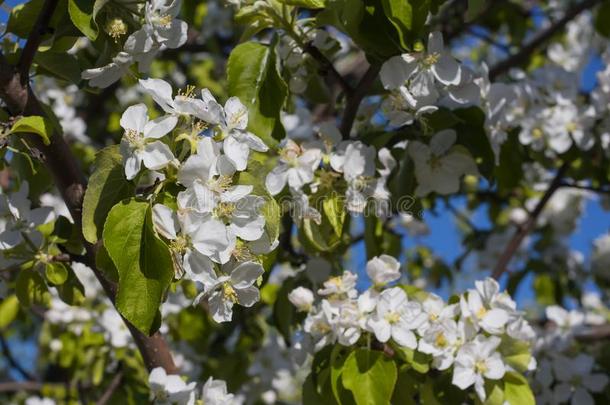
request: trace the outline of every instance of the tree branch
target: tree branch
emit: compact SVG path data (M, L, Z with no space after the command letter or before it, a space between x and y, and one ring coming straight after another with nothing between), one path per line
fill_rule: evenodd
M39 382L33 381L10 381L8 382L0 382L0 393L5 392L13 392L34 391L41 391L44 385L44 384Z
M352 94L353 90L349 83L345 79L336 69L331 61L317 48L310 42L305 45L303 50L310 55L317 61L320 66L323 75L327 75L331 77L338 82L342 89L348 98Z
M594 6L599 0L584 0L567 11L564 16L533 38L529 43L524 46L516 53L498 63L491 68L489 72L489 78L492 80L512 68L523 64L528 61L530 56L541 46L559 32L572 20L582 12Z
M0 344L3 354L11 368L15 369L24 379L31 380L36 380L36 378L22 367L16 360L13 355L7 342L3 335L0 332Z
M590 185L583 185L575 183L569 182L562 182L559 187L571 188L589 191L600 194L610 194L610 188L595 187Z
M59 0L45 0L37 19L29 35L26 43L22 51L17 65L21 79L21 84L25 84L28 80L30 68L43 36L48 31L48 25L55 10Z
M510 261L520 246L523 240L535 225L539 216L543 210L546 204L550 199L556 190L561 186L562 178L569 167L569 163L564 163L557 172L555 177L550 184L548 188L526 221L517 230L507 245L492 273L493 278L498 279L505 272Z
M340 130L344 139L348 139L350 135L359 107L363 99L369 91L371 85L373 84L379 73L381 66L373 63L368 69L352 93L348 95L345 109L341 123Z
M34 115L45 116L44 110L28 85L27 74L41 37L40 33L45 31L56 0L47 0L23 52L18 67L12 66L0 53L0 95L12 116L30 116ZM55 179L56 185L62 196L78 228L82 233L82 204L86 186L85 176L81 170L78 163L64 139L60 134L54 133L50 136L50 145L45 145L39 136L32 134L26 138L42 153L44 163ZM124 318L123 318L130 331L148 369L151 370L156 367L162 367L169 373L176 373L176 368L167 343L158 332L151 336L147 336L139 331ZM98 270L95 264L95 259L98 246L94 246L86 241L81 234L81 238L86 250L85 262L94 272L106 293L114 304L117 286L106 278L103 273ZM25 76L21 73L25 68Z
M96 405L106 405L116 391L121 385L124 374L123 370L119 369L103 394L96 403Z

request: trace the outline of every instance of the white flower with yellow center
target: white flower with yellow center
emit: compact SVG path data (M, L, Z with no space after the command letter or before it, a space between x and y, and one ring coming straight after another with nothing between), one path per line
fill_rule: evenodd
M433 136L428 145L418 141L409 142L407 150L415 165L415 173L418 184L415 192L417 196L424 196L432 192L446 195L459 191L461 177L468 174L473 175L478 174L477 166L469 152L461 146L455 144L457 137L456 131L448 129L439 132Z
M320 165L322 158L322 151L318 148L310 148L302 147L292 140L288 139L281 150L280 155L279 164L268 173L265 183L267 189L271 195L276 195L280 193L288 183L289 189L299 190L306 184L311 183L314 179L314 172Z
M461 389L464 390L473 385L480 400L484 402L486 398L486 394L484 385L486 379L491 380L498 380L502 378L506 371L506 367L501 357L500 353L496 351L501 342L500 338L494 336L487 338L481 335L479 335L472 341L462 346L459 351L455 359L452 383Z
M391 338L401 346L413 349L417 348L417 340L414 331L426 320L426 316L421 310L421 305L416 302L408 300L407 295L399 286L386 290L381 293L374 313L367 323L368 328L374 332L377 339L381 342L386 342Z
M164 405L195 405L195 391L196 383L192 382L188 384L178 375L168 375L162 367L157 367L151 371L148 382L150 387L151 397L155 404Z
M504 332L505 327L509 320L509 312L504 308L496 306L499 294L499 286L497 282L490 278L485 279L487 280L475 282L476 289L468 291L464 296L460 297L460 306L463 317L471 322L472 325L478 330L479 328L491 334L500 334Z
M263 268L259 263L251 262L238 263L234 262L230 262L222 266L222 271L220 277L213 273L209 280L204 284L204 291L195 298L195 304L204 298L208 301L209 309L215 322L227 322L232 320L232 309L235 304L247 307L250 307L259 301L260 295L259 291L255 284L257 280L264 272Z
M173 130L176 125L177 121L176 117L168 116L163 116L150 121L148 117L146 104L137 104L126 109L121 118L120 123L125 132L121 141L120 148L124 163L125 169L125 174L128 180L132 180L137 175L141 168L142 164L147 168L151 170L158 170L163 168L176 159L167 145L158 140Z

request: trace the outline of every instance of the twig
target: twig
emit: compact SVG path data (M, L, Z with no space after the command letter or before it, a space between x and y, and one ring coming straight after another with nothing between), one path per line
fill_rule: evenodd
M65 140L60 134L53 133L49 144L45 145L39 136L31 134L26 138L42 153L44 164L52 175L78 229L82 230L82 204L87 183L84 175L77 161ZM26 81L22 83L22 74L13 66L0 53L0 95L11 115L16 116L20 115L29 116L33 115L46 116L45 112ZM176 373L176 368L167 343L158 332L150 336L144 334L123 318L132 335L147 368L151 370L157 367L162 367L169 373ZM81 235L86 251L86 263L94 272L108 297L114 302L117 290L117 286L105 277L104 273L97 269L95 259L98 247L86 242ZM34 52L39 47L36 43L36 32L44 31L39 24L49 20L49 9L43 7L43 13L48 17L40 16L37 21L38 28L33 31L33 37L28 40L30 53ZM22 58L19 65L23 68L27 65L29 70L28 58L33 58L33 54ZM46 2L53 4L52 0Z
M519 66L527 61L531 55L540 47L557 33L561 31L568 23L582 12L594 6L599 0L584 0L567 11L563 17L555 22L550 26L532 39L529 43L524 46L516 53L500 62L492 67L489 72L489 77L491 81L498 76L506 72L513 67Z
M575 183L562 182L559 187L572 188L579 189L594 192L600 194L610 194L610 189L600 187L596 187L588 185L583 185Z
M41 391L44 385L44 384L39 382L33 381L12 381L8 382L0 382L0 392L13 392L34 391Z
M352 93L348 96L345 109L341 123L340 130L344 139L348 139L360 105L363 99L369 91L371 85L373 84L379 73L381 66L373 63L368 69Z
M124 375L124 370L119 370L114 377L103 394L96 403L96 405L104 405L108 403L112 396L115 392L120 386Z
M539 216L542 212L546 204L550 199L556 190L560 187L563 176L569 167L569 163L565 162L558 170L555 177L550 184L548 188L527 219L517 230L507 245L492 273L493 278L498 279L506 270L509 263L513 256L520 246L523 240L535 225Z
M482 40L488 44L508 54L510 53L510 47L507 45L499 42L494 38L488 34L484 32L479 32L471 27L467 29L468 34L473 36Z
M36 378L26 370L17 362L12 353L8 344L3 335L0 332L0 344L3 354L10 366L18 372L24 379L31 380L36 380Z
M313 57L317 61L321 68L323 75L328 75L338 82L347 97L351 95L354 90L341 74L337 71L332 62L317 48L310 42L304 45L304 51Z
M24 84L27 82L29 74L29 70L42 39L43 35L47 32L49 23L57 5L59 0L45 0L39 13L36 21L29 35L18 62L17 67L21 77L21 83Z
M467 216L466 214L460 211L452 205L450 201L446 199L445 203L446 207L458 220L462 222L474 233L479 232L479 229L472 222Z

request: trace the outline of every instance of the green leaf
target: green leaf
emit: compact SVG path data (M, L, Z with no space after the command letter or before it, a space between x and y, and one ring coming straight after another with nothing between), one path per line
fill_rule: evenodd
M71 55L65 53L53 52L50 51L46 52L39 52L35 55L34 62L38 64L39 73L44 73L48 72L52 76L65 80L72 83L77 84L81 81L81 71L77 58Z
M22 38L26 38L29 34L40 12L43 2L42 0L31 0L31 1L16 5L11 11L7 24L6 32L13 33Z
M88 0L69 0L68 10L71 19L75 26L92 41L95 41L98 35L98 28L93 18L94 8L94 1Z
M594 25L595 28L598 33L607 38L610 38L610 24L607 22L610 21L610 2L604 1L598 8L595 18Z
M300 7L312 9L317 9L326 7L326 0L278 0L278 2L283 4Z
M227 68L228 85L230 95L238 97L249 109L248 129L259 137L270 147L277 147L278 141L286 135L280 119L280 111L288 94L287 86L278 70L276 53L274 44L268 46L258 43L248 42L239 45L233 49L229 57Z
M508 372L504 377L504 392L505 400L511 405L535 405L535 399L527 380L521 374L514 372Z
M351 349L342 345L338 344L333 347L330 358L330 381L333 394L336 401L340 404L346 404L353 403L353 398L350 392L343 387L342 379L342 375L344 368L345 362L351 351Z
M357 405L371 404L389 404L397 378L397 373L396 364L379 351L372 351L362 348L352 352L348 357L345 362L342 375L342 381L344 386L353 393Z
M38 135L42 138L45 145L48 145L53 131L53 127L52 122L48 119L44 117L38 116L27 116L21 118L13 124L10 133L34 133Z
M414 398L419 392L419 385L417 381L409 371L409 367L405 365L399 368L396 386L392 398L392 404L411 405L416 405Z
M384 12L388 20L396 29L400 43L404 49L412 49L412 42L418 38L425 23L429 10L429 1L423 0L381 0Z
M323 199L322 204L323 210L327 218L331 225L334 232L337 237L341 237L343 233L343 227L345 220L346 215L346 211L344 205L344 198L335 193L331 193L331 195Z
M485 401L484 405L502 405L504 402L504 395L503 386L502 382L497 381L487 380L485 383L485 388L487 397Z
M84 287L76 276L73 271L69 271L67 280L62 284L56 287L58 293L61 299L67 304L76 306L80 305L84 302L85 298L85 292Z
M469 22L480 15L480 13L484 10L485 6L486 0L468 0L468 7L466 15L466 21Z
M19 310L19 300L16 295L10 295L3 300L0 304L0 330L5 329L8 325L14 321L18 314Z
M148 202L138 201L132 198L115 205L110 211L103 230L103 237L104 245L118 272L119 278L119 283L116 301L117 308L122 315L141 331L147 334L153 334L158 310L165 292L172 280L174 274L171 254L167 246L154 232L152 221L152 211Z
M506 336L502 340L499 350L502 354L504 361L514 369L520 372L527 372L531 359L531 348L528 342L511 338Z
M61 285L65 283L68 278L68 271L63 263L56 262L52 262L45 265L45 275L48 281L56 285Z
M82 225L84 238L91 243L96 243L102 236L103 226L109 211L116 204L122 200L133 195L134 191L134 187L132 183L126 180L123 167L122 158L117 144L103 149L97 155L94 165L95 169L90 178L84 198Z
M16 294L21 304L26 307L29 307L33 305L40 305L45 306L49 304L51 297L43 277L34 270L29 269L27 270L22 270L19 274L16 281Z
M409 348L401 347L397 345L393 347L397 355L407 363L411 367L417 372L421 374L426 374L430 368L431 356Z

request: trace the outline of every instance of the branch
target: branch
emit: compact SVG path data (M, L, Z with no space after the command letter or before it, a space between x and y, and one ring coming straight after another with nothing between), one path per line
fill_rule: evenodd
M49 23L57 5L59 0L45 0L37 19L29 35L26 43L22 51L17 65L21 79L21 83L24 84L28 81L29 71L35 55L42 40L43 35L47 32Z
M506 72L513 67L519 66L528 61L530 56L540 47L551 38L560 31L572 20L582 12L594 6L599 0L584 0L567 11L563 17L555 22L550 26L536 36L529 43L522 47L520 51L505 59L492 67L489 72L489 77L491 81L498 76Z
M19 373L24 379L31 380L36 380L36 378L22 367L15 359L13 355L7 342L2 334L0 332L0 345L2 349L2 352L7 361L9 365Z
M610 196L610 188L594 187L596 186L587 185L583 185L575 183L569 182L561 182L560 187L572 188L589 191L600 194L609 194Z
M339 83L342 89L348 97L352 94L353 90L349 83L345 79L336 69L331 61L317 48L313 46L312 42L306 43L303 50L310 55L317 61L321 68L321 74L330 76Z
M52 175L78 229L82 231L82 204L86 187L85 176L62 135L54 132L50 137L50 145L45 145L39 136L31 134L27 138L42 154L44 163ZM12 116L30 116L34 115L45 116L45 112L26 81L22 81L22 75L17 68L9 64L2 54L0 54L0 97L5 103ZM151 336L147 336L139 331L124 318L123 319L132 335L146 366L150 370L156 367L162 367L169 373L176 373L176 368L167 343L158 332ZM40 36L39 32L44 31L42 24L48 21L53 0L48 0L44 5L51 4L45 7L35 26L21 58L19 68L24 69L33 58ZM92 269L107 295L113 303L116 296L117 286L106 278L104 274L97 269L95 259L98 247L87 242L80 234L80 236L86 250L85 263Z
M33 381L24 381L16 382L18 381L12 382L0 382L0 393L5 392L12 392L35 391L42 391L44 384L39 382Z
M96 403L96 405L106 405L112 396L115 392L121 385L124 374L124 370L118 370L118 371L100 398Z
M564 163L557 172L555 177L552 181L545 193L527 219L517 230L506 247L492 273L493 278L498 279L506 270L509 263L513 256L520 246L523 240L535 225L539 216L543 210L546 204L550 199L556 190L561 186L562 178L569 167L569 163Z
M340 128L342 134L344 139L348 139L349 137L361 102L368 92L372 84L373 84L379 73L381 66L373 63L368 69L352 93L348 95L345 109Z

